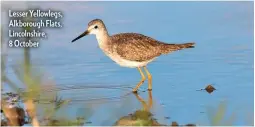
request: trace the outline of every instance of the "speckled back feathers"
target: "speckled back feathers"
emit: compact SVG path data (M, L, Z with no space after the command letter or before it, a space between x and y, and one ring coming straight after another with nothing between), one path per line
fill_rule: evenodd
M166 54L174 51L179 50L186 48L190 48L193 47L194 43L176 44L169 44L158 41L152 38L141 34L133 33L121 33L119 34L113 35L110 40L111 40L110 44L114 46L114 50L122 57L128 60L142 62L140 61L145 61L150 60L162 54Z

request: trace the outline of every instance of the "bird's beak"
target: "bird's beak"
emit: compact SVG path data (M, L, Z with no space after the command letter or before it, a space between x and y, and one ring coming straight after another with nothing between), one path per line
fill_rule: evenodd
M72 43L77 40L89 34L89 31L87 29L85 32L80 35L76 38L72 40Z

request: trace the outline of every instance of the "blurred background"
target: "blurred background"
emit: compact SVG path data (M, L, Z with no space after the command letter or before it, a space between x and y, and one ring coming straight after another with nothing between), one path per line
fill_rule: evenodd
M167 125L174 124L174 120L180 125L190 124L199 125L253 125L254 103L253 67L254 63L253 56L254 45L253 2L177 2L173 1L163 2L91 2L84 1L60 2L8 2L1 2L2 6L1 15L1 25L2 47L1 51L2 61L2 100L1 105L15 105L10 107L30 108L33 113L25 111L23 116L27 116L25 124L56 125L108 125L121 124L120 120L126 120L124 124L130 124L136 121L134 125L150 125L154 124ZM69 42L86 30L88 22L96 18L102 19L107 27L109 34L128 32L140 33L168 43L196 42L196 48L183 50L159 57L147 67L153 76L153 90L151 94L147 91L147 80L137 94L130 93L140 79L140 75L136 69L123 68L113 62L99 49L95 36L87 36L74 43ZM40 47L28 49L20 48L10 48L6 45L8 41L8 10L23 10L36 8L44 10L50 9L62 12L64 16L62 20L63 28L55 29L44 29L49 38L40 41ZM8 114L14 113L8 109L0 108L6 113L2 115L2 119L7 122L17 118L8 118ZM213 86L216 90L208 94L204 89L209 85ZM154 104L149 108L145 108L148 104L152 99ZM9 100L15 96L19 99ZM63 122L67 119L72 122Z

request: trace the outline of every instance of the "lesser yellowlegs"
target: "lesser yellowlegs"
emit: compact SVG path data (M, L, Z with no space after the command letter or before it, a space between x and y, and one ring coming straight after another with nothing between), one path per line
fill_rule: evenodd
M79 36L73 40L71 41L73 42L89 34L95 34L98 42L99 46L105 54L118 64L121 66L126 67L133 68L137 68L140 73L142 78L141 80L136 86L133 90L133 92L136 92L141 85L142 85L146 78L143 73L142 68L144 68L148 78L148 90L152 90L152 77L147 68L146 69L146 65L154 60L154 59L162 54L167 54L172 52L175 51L187 48L193 48L195 43L172 44L168 44L160 41L158 41L152 38L141 34L135 33L122 33L113 35L109 35L105 25L102 20L98 19L94 19L88 23L88 27L86 31L84 32Z

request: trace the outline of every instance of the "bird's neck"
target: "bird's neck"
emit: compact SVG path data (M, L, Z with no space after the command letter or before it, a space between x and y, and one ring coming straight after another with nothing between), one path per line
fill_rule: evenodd
M110 37L107 31L103 31L103 32L97 34L96 37L97 40L100 47L101 48L107 45L108 42Z

